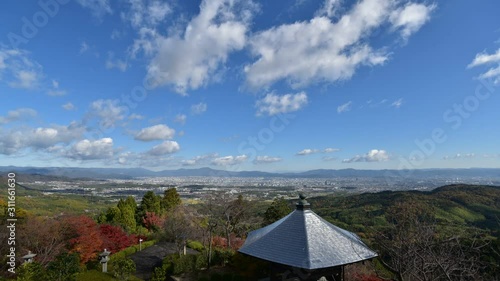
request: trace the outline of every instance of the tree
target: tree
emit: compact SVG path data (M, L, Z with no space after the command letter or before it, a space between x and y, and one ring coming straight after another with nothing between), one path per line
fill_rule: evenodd
M122 258L124 259L119 259L112 262L113 268L113 275L119 280L129 280L132 274L136 273L136 266L133 260L132 260L128 258Z
M160 229L163 223L164 219L152 212L146 212L145 216L143 218L143 225L150 231L156 231Z
M180 196L178 193L176 188L170 188L166 190L165 190L163 198L161 200L161 207L163 211L169 212L182 203Z
M134 232L136 229L136 225L135 214L136 208L135 201L132 197L128 197L127 200L120 199L117 205L118 209L120 210L120 214L118 219L118 223L123 226L126 231L129 232ZM132 198L132 202L131 203L130 198Z
M30 251L37 254L36 259L38 262L44 266L65 250L65 242L62 225L58 220L31 216L26 219L24 224L20 225L18 233L18 237L21 253L27 253Z
M177 206L172 212L166 219L163 227L166 238L170 241L175 243L179 254L180 255L188 238L193 231L193 221L190 217L189 211L186 207L182 206Z
M95 221L86 216L82 215L82 216L67 217L63 223L67 226L66 235L70 245L70 252L75 252L79 254L82 264L86 263L89 261L97 258L97 253L103 250L103 243L100 234L99 228Z
M76 280L76 275L80 270L80 262L77 253L68 254L70 253L65 253L56 257L56 259L48 264L47 271L48 276L49 276L48 280L63 281L69 281Z
M112 206L114 207L109 207L106 212L106 222L114 224L119 224L119 221L121 217L121 213L120 209L116 206Z
M144 194L139 207L136 212L136 220L138 224L142 224L144 218L147 212L152 212L156 214L160 214L161 210L161 201L160 197L156 195L153 191L149 191Z
M136 239L135 235L129 235L120 227L107 224L103 224L99 226L100 234L103 243L102 247L108 250L112 253L115 253L124 249L136 243Z
M478 280L479 273L483 268L480 260L481 256L481 249L488 244L475 233L460 233L460 229L454 229L451 235L438 231L437 225L432 216L432 211L427 209L412 201L400 202L389 208L387 216L391 224L376 240L379 247L380 260L385 267L395 274L396 278L401 281L408 280Z
M275 198L264 214L264 225L268 225L284 217L289 214L292 210L289 204L284 198L280 197L281 198Z
M47 274L45 268L40 263L36 262L32 262L30 263L25 263L21 265L17 271L17 281L32 281L47 280Z

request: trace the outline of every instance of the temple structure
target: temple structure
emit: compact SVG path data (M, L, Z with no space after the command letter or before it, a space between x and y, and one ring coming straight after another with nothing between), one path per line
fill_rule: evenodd
M263 228L250 232L244 244L238 252L272 262L272 273L271 280L305 280L309 281L324 280L339 281L343 280L343 266L377 257L377 253L366 246L357 235L334 225L323 219L310 209L310 205L301 194L295 210L285 217Z

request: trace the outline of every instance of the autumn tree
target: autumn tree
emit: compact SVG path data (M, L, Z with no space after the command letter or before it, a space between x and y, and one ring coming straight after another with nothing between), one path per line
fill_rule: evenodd
M89 217L84 215L80 216L66 217L62 223L67 226L66 231L66 236L70 245L70 251L79 254L81 263L83 264L89 261L97 258L97 253L103 250L103 243L97 223Z
M164 219L153 212L146 212L145 216L143 218L143 223L144 227L150 231L156 231L160 229L164 221Z
M292 210L290 207L290 205L284 198L280 197L281 198L275 198L271 204L266 210L264 214L264 225L268 225L284 217L289 214Z
M36 260L44 266L65 250L66 243L61 224L58 220L38 217L31 216L26 219L26 222L19 226L18 237L20 248L20 252L26 254L30 251L37 254Z
M135 235L128 235L121 227L113 225L105 224L101 224L99 227L100 235L103 242L102 247L110 251L111 253L115 253L124 249L136 243L136 239L137 240Z

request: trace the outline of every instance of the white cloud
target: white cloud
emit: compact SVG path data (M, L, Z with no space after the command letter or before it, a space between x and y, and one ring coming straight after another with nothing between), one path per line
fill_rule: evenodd
M468 159L475 158L476 155L473 153L469 153L461 154L463 153L458 153L452 156L444 156L443 158L444 160L461 159Z
M175 130L170 128L167 126L163 124L153 126L149 127L143 129L135 135L135 139L143 141L164 140L173 138L175 134Z
M75 106L70 102L67 103L63 105L62 106L63 109L70 111L75 109Z
M0 124L5 124L13 122L22 120L26 120L34 117L37 115L37 111L33 109L29 108L18 108L20 109L13 110L8 112L6 116L0 116Z
M87 160L108 159L113 157L114 153L113 142L113 138L104 138L96 140L91 140L85 139L78 142L71 146L68 150L64 152L64 156L68 158L79 160Z
M77 1L81 6L90 10L93 16L100 18L107 14L112 14L113 12L111 8L110 1L108 0L77 0Z
M397 99L399 100L394 101L391 105L391 106L396 108L400 108L403 103L403 99L401 98Z
M143 1L145 0L129 0L130 8L128 12L121 14L123 20L130 21L133 27L138 29L144 26L150 26L154 27L163 21L172 11L172 9L168 3L166 2L155 0Z
M403 35L415 32L429 17L427 13L433 6L416 5L424 9L424 13L412 6L399 8L401 2L390 0L362 0L358 2L335 22L331 19L322 15L335 15L337 1L327 0L316 16L310 20L277 26L256 34L250 40L250 48L252 53L256 58L255 62L245 67L247 85L254 89L263 87L267 88L272 84L280 80L285 80L294 87L302 87L315 82L332 82L350 79L360 66L371 66L382 65L388 60L390 52L387 48L373 49L367 41L375 30L385 28L392 14L399 11L393 17L394 25L403 30Z
M80 48L79 53L82 54L86 52L90 49L90 46L84 41L83 41L80 46Z
M468 66L468 68L470 68L481 65L487 64L496 63L500 62L500 48L493 54L481 53L477 54L474 60Z
M401 30L401 36L406 40L414 33L418 31L426 22L430 20L431 14L433 10L437 7L435 4L428 5L416 3L409 3L404 7L400 8L392 12L390 16L390 21L393 26L393 28Z
M135 114L131 114L128 118L130 120L143 120L145 117L141 115L137 114L133 113Z
M207 109L207 104L205 103L199 103L191 106L191 113L196 115L204 113Z
M97 117L100 121L100 125L104 128L110 128L116 125L117 122L123 120L127 109L123 106L119 106L119 100L104 99L100 99L95 101L90 105L90 109L88 115L91 117Z
M342 1L338 0L325 0L323 6L317 11L316 16L326 16L330 18L336 15L338 9L341 3L340 2Z
M495 83L500 83L500 50L499 48L496 53L492 54L482 53L477 54L474 60L468 66L468 68L470 68L482 65L492 64L496 63L499 64L497 67L490 68L487 72L484 73L479 76L480 79L484 79L493 78Z
M176 116L174 120L174 122L179 123L183 125L185 124L187 117L185 114L180 114L176 115Z
M53 96L62 96L66 95L66 91L59 89L59 82L56 80L52 80L52 90L51 88L48 92L48 95Z
M351 110L352 101L350 101L337 107L337 113L342 113L347 112Z
M348 159L345 159L341 162L345 163L360 162L378 162L385 161L389 160L389 156L385 150L381 150L373 149L374 150L370 150L367 154L363 155L357 155L353 157Z
M155 146L150 150L146 153L154 156L160 156L174 153L180 150L180 148L179 144L175 141L164 141L164 142L160 144Z
M322 151L325 153L331 153L340 151L340 149L336 148L326 148Z
M301 93L293 94L277 95L273 93L268 94L262 99L256 102L256 107L258 108L257 115L267 114L271 116L276 114L283 113L293 112L299 110L307 104L308 102L307 94L304 92L299 92Z
M317 149L305 149L303 150L298 152L295 154L301 156L313 154L315 153L317 153L320 151Z
M193 158L185 160L182 160L181 163L184 166L194 166L209 163L211 159L212 160L218 157L218 155L217 153L213 153L211 154L207 154L199 156L197 156Z
M264 156L258 156L254 159L253 163L256 164L262 164L273 163L282 161L282 158L278 157Z
M200 88L210 82L224 64L230 53L243 49L246 43L246 34L249 29L249 24L254 4L248 0L205 0L201 2L199 14L189 21L185 29L168 37L163 36L148 28L141 28L139 33L140 37L134 44L133 53L141 49L147 54L152 52L154 55L147 68L147 76L153 86L159 86L166 85L173 86L176 92L183 94L188 90Z
M38 87L39 85L39 81L41 78L39 75L40 73L36 71L23 70L19 70L14 73L15 80L10 82L9 85L10 87L15 88L30 89L34 89Z
M128 63L126 61L119 59L114 59L114 53L110 52L109 51L108 56L105 65L107 69L111 69L115 68L123 72L125 72L126 71L128 67Z
M76 123L72 123L66 126L58 125L54 125L50 127L44 127L24 129L19 129L8 131L0 131L0 154L4 154L8 155L15 154L30 148L34 150L44 150L48 151L55 146L59 144L69 144L74 141L81 139L86 131L85 127Z
M227 156L216 158L210 162L214 165L219 166L230 166L240 164L244 162L248 159L248 156L246 155L240 155L236 156Z

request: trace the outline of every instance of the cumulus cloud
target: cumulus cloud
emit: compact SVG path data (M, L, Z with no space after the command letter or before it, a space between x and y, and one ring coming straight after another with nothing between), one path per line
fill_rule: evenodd
M211 163L214 165L219 166L230 166L240 164L244 162L248 159L248 156L246 155L240 155L236 156L227 156L215 158Z
M401 36L406 40L414 33L418 31L424 24L430 20L431 14L433 10L437 7L435 4L428 5L417 3L408 3L403 7L396 10L391 13L390 17L390 21L393 27L401 32Z
M141 131L136 134L134 138L137 140L146 141L160 140L164 140L173 138L175 134L175 130L170 128L167 125L161 124L157 125L156 125L142 129Z
M72 159L79 160L87 160L108 159L114 156L113 139L111 138L103 138L96 140L91 140L85 139L77 142L64 152L64 156Z
M262 164L273 163L282 161L282 158L278 157L273 157L269 156L265 155L267 156L258 156L254 159L253 163L256 164Z
M323 14L332 16L335 12L337 1L328 0L317 16L308 21L304 21L280 25L258 33L250 39L250 49L255 58L255 62L245 66L246 82L251 88L267 87L280 80L285 80L294 87L301 87L316 82L332 82L350 79L360 66L375 66L384 64L389 59L389 52L386 48L374 49L367 41L373 31L387 26L391 22L394 30L401 30L402 36L408 36L418 30L428 19L433 5L417 4L401 7L399 1L385 0L362 0L358 2L335 22Z
M104 99L100 99L91 103L90 108L88 114L89 117L97 117L100 121L100 125L104 128L110 128L115 126L117 122L122 120L125 118L125 114L127 109L123 106L119 106L119 100Z
M150 150L146 153L154 156L158 156L175 153L180 150L180 145L175 141L164 141L164 142L160 144L155 146Z
M352 102L353 101L350 101L337 107L337 112L338 114L350 111L351 110Z
M173 87L176 92L183 94L188 90L197 89L207 84L224 64L231 53L244 48L246 43L246 34L249 28L250 20L255 5L249 0L205 0L201 2L199 14L190 20L184 30L167 37L161 35L151 28L141 27L139 34L139 38L134 42L133 53L143 50L147 54L154 54L147 68L147 77L153 86L169 85Z
M84 126L76 123L72 123L66 126L60 125L54 125L50 127L29 128L6 131L0 130L0 154L11 155L24 151L25 149L40 150L48 150L59 144L69 144L82 138L86 130Z
M495 83L500 83L500 49L499 49L493 54L481 53L477 54L475 58L468 66L468 68L470 68L482 65L494 64L498 64L498 66L490 68L487 72L483 73L478 77L481 79L486 79L490 78L494 79Z
M24 50L14 49L7 49L0 45L0 79L6 82L11 87L32 90L38 88L44 76L42 69L42 66L30 58L28 52Z
M330 18L336 15L338 9L341 3L340 2L342 1L338 0L325 0L322 7L317 11L316 16L326 16Z
M37 115L37 111L33 109L29 108L20 108L15 110L9 111L8 112L6 116L0 116L0 124L5 124L13 122L22 120L26 120L34 117Z
M191 114L198 115L204 113L207 109L207 104L205 103L199 103L191 106Z
M374 150L370 150L367 154L361 155L357 155L353 157L348 159L345 159L341 162L345 163L360 162L378 162L385 161L389 160L389 156L385 150L372 149Z
M257 115L261 115L266 114L271 116L272 115L297 111L304 107L308 102L307 94L305 92L301 92L296 94L291 94L279 95L272 93L267 94L267 95L256 103L257 111Z
M315 154L313 153L317 153L320 151L317 149L303 149L303 150L296 153L296 155L302 156L306 155Z

